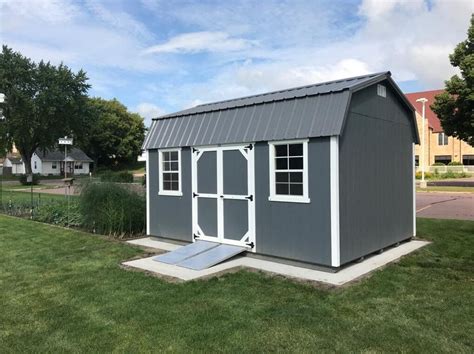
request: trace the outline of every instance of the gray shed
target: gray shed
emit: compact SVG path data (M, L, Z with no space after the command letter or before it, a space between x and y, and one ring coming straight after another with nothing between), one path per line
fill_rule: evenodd
M282 260L335 268L416 235L413 145L419 141L414 110L391 77L390 71L202 105L154 119L143 146L147 151L147 233L152 236L187 242L203 240L244 247L249 252Z

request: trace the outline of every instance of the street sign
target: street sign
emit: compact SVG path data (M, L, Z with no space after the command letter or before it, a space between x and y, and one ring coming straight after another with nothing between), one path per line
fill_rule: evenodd
M59 138L59 145L71 145L73 144L73 140L74 139L70 138L64 137L66 138Z

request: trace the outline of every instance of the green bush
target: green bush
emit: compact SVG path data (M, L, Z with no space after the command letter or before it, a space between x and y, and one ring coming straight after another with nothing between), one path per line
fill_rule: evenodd
M421 179L422 177L422 173L423 172L420 171L416 172L415 177L417 179ZM432 173L428 172L425 172L425 179L429 179L433 177Z
M79 208L79 204L76 199L69 201L69 207L66 200L62 201L53 201L47 204L41 205L36 208L34 212L34 220L47 223L58 225L60 226L79 227L82 225L82 217Z
M143 233L145 226L145 213L146 205L144 197L121 186L113 183L89 183L84 186L81 194L79 207L82 217L83 226L91 231L116 237L122 237L126 235L131 235Z
M133 174L126 171L114 172L109 170L104 172L100 174L100 180L103 182L128 183L132 183L133 181Z
M32 177L32 182L27 182L27 176L28 175L24 174L19 177L19 180L22 185L37 185L39 184L40 176L37 174L33 174Z
M463 166L463 164L461 162L457 161L452 161L448 163L448 166Z
M436 162L431 165L433 166L445 166L445 164L441 162Z

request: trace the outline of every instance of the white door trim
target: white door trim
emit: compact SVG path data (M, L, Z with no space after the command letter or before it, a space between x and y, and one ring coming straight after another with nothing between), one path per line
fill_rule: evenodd
M248 245L254 245L251 249L254 253L256 251L255 222L255 177L254 154L254 145L250 144L251 148L248 148L249 144L240 144L238 145L212 146L200 147L193 147L192 152L191 164L192 170L192 207L193 241L196 235L199 239L241 246L252 247ZM247 172L248 176L247 183L247 193L253 197L249 200L246 196L223 194L223 151L236 150L241 152L243 156L247 161ZM231 240L225 238L224 219L224 199L235 200L244 200L248 201L248 230L241 240ZM216 194L210 193L198 193L197 167L197 163L203 152L209 152L216 151L217 185ZM217 236L205 235L199 226L198 221L198 198L210 198L217 199Z

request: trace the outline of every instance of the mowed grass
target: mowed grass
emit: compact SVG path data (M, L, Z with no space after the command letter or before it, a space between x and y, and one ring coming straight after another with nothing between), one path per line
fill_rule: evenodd
M11 202L14 204L19 203L27 203L31 202L31 191L22 191L2 190L2 200L4 204ZM56 194L40 193L33 188L33 202L35 206L39 203L44 203L55 200L65 200L65 196L61 194ZM70 197L75 197L74 195Z
M185 283L170 283L144 273L121 269L120 262L142 254L142 250L97 236L54 227L25 220L0 216L0 352L60 352L227 351L239 352L292 351L455 352L473 352L474 310L474 222L418 219L419 236L434 243L350 286L334 289L296 283L285 279L247 271L242 271L215 279Z
M427 188L417 188L416 191L419 192L455 192L470 193L474 193L474 187L470 187L450 186L427 186Z

